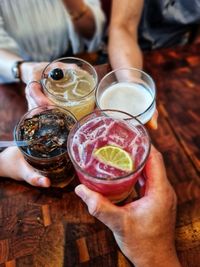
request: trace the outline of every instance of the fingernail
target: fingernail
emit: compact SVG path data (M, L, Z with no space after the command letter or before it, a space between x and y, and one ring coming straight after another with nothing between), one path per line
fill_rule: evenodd
M157 120L155 123L154 121L154 130L157 130L158 126Z
M48 178L44 177L40 177L38 180L38 185L42 187L49 187L50 186L50 182L49 182Z

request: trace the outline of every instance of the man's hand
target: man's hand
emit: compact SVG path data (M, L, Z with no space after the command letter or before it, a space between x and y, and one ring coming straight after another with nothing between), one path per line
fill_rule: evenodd
M76 194L80 196L85 203L87 204L89 212L105 224L111 229L118 244L124 254L138 267L154 266L161 267L180 267L175 251L174 240L174 234L176 210L176 196L167 178L162 156L153 146L144 170L144 175L147 179L144 197L122 207L119 207L113 204L107 199L101 195L88 189L86 186L82 185L77 186L75 190Z

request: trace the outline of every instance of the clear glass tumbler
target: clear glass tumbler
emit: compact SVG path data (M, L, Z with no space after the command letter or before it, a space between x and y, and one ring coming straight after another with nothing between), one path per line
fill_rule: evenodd
M53 187L64 187L70 183L74 176L74 171L73 166L69 158L67 150L67 140L69 132L73 125L75 124L76 120L71 112L63 108L55 106L48 106L44 107L38 107L31 110L24 115L15 127L14 136L16 141L28 140L28 146L19 147L26 160L36 171L49 178Z
M138 69L132 68L120 68L110 72L102 78L97 88L96 93L96 104L99 109L114 109L121 110L130 114L138 119L141 123L146 124L152 117L155 111L156 107L156 91L155 84L151 76L144 72Z
M134 185L140 176L142 170L148 157L150 150L150 139L147 131L141 123L131 115L121 111L113 110L96 110L88 115L87 115L74 125L69 134L67 145L69 155L78 175L80 182L84 184L91 189L102 194L110 199L114 203L120 202L128 197L132 191Z
M64 107L71 111L75 116L78 119L89 113L93 111L95 104L95 90L97 86L98 80L98 76L96 71L94 67L86 61L79 58L71 57L65 57L55 60L46 66L43 72L41 80L43 87L44 92L50 100L54 103L59 106Z

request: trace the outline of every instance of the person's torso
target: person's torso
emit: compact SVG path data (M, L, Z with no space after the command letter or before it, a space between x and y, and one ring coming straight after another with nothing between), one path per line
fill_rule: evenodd
M191 0L193 1L185 0L144 0L144 7L142 17L140 22L139 31L139 42L142 48L146 50L162 47L166 47L174 45L183 43L187 41L188 33L193 25L200 23L200 0Z
M16 41L24 57L30 60L39 61L51 60L65 53L68 47L68 21L69 17L62 3L62 0L2 0L0 3L0 10L4 24L4 28L9 35Z

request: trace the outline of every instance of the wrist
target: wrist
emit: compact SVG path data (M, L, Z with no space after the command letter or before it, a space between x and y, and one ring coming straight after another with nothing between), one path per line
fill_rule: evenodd
M160 254L159 251L153 255L152 254L150 255L144 253L142 258L141 255L139 260L135 259L135 257L132 257L131 260L134 263L135 267L148 267L152 266L161 267L181 267L181 265L177 256L176 252L172 252L172 250L169 254L169 251L165 253Z
M25 62L27 61L21 60L18 61L15 61L13 64L11 69L13 77L16 81L20 81L21 83L22 79L22 76L21 65Z
M135 267L149 267L153 266L160 267L181 267L180 261L178 259L174 259L172 260L167 260L164 262L153 261L149 261L143 264L142 262L142 264L138 264L133 261L131 262L133 262Z
M70 16L76 30L82 37L88 39L88 40L92 38L95 32L95 26L96 28L94 15L90 6L86 4L83 0L79 1L78 0L76 1L69 0L67 1L65 0L64 3Z
M75 11L71 10L69 10L69 13L72 20L74 22L81 20L87 13L88 11L88 6L84 4L83 4L81 8L81 9Z

